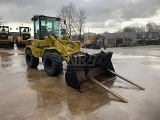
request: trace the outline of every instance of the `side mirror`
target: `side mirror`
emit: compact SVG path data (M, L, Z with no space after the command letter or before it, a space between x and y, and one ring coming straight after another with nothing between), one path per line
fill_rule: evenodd
M38 17L36 16L34 16L30 19L33 21L37 21L38 19Z
M9 29L12 30L12 28Z
M62 35L66 35L66 29L61 29L61 33Z
M18 28L15 29L18 30Z
M64 20L64 24L66 25L66 20Z
M31 27L30 30L31 32Z

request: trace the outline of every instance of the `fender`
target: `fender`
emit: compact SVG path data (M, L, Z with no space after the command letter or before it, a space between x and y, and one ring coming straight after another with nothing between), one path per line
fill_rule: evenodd
M38 48L31 45L30 45L26 47L25 50L26 51L28 49L30 49L32 53L33 56L37 58L44 56L43 55L43 48Z

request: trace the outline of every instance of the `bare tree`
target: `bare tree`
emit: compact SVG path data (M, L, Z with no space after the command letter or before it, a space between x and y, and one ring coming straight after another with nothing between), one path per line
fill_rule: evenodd
M156 29L155 27L156 30L160 30L160 24L156 25Z
M136 32L135 27L126 26L123 30L123 32Z
M134 32L139 33L144 32L148 32L160 30L160 24L157 24L153 22L151 23L149 23L144 26L138 27L134 27L128 26L124 27L122 30L116 31L119 32Z
M131 27L131 31L138 33L145 32L145 27L141 26L142 27Z
M139 33L145 32L145 27L143 26L139 27L137 27L136 32Z
M74 4L72 3L67 4L69 5L63 6L62 5L62 9L61 7L59 14L58 12L59 16L60 16L64 19L66 20L66 27L68 30L69 35L71 38L72 32L73 24L75 20L76 13L76 9Z
M84 9L79 9L78 13L77 14L77 27L79 35L79 40L83 41L82 40L82 32L84 29L84 24L87 17L86 12L86 10Z
M146 28L147 32L149 32L155 30L156 30L156 28L157 24L152 22L153 23L150 23L146 24Z
M85 19L87 18L86 11L87 10L82 9L78 9L77 11L77 9L73 3L69 3L68 5L62 6L62 8L61 8L59 13L58 11L59 16L66 20L66 27L68 31L69 36L71 37L73 34L74 33L78 35L79 35L79 40L83 39L82 38L82 32L84 28Z
M132 27L128 26L124 28L123 31L124 32L137 32L135 33L145 32L145 27L144 26L138 27Z

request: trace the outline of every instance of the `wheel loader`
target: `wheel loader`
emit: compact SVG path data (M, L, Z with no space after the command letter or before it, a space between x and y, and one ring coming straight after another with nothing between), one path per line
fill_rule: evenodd
M89 38L89 39L85 41L84 45L82 46L83 48L96 49L101 49L99 48L104 47L104 40L105 40L103 35L97 34L98 35L95 34L93 35Z
M17 47L25 47L26 46L26 42L31 36L30 32L30 28L28 27L20 26L19 29L19 34L16 38L16 43ZM17 29L18 29L18 28L17 27Z
M32 39L28 39L26 43L25 54L26 63L29 68L36 68L39 64L39 59L42 58L43 63L45 72L50 76L57 76L61 73L63 69L63 64L61 63L65 60L67 64L67 68L65 74L65 80L67 85L77 90L78 91L83 92L95 87L99 85L105 89L109 92L125 102L129 102L126 99L117 94L111 90L106 86L102 83L104 83L108 80L112 80L116 79L116 75L117 76L134 85L142 89L144 89L144 88L115 73L115 71L111 60L113 52L106 52L102 51L98 53L94 54L90 54L82 52L80 49L80 41L74 42L71 41L67 36L63 35L61 35L62 30L61 32L60 25L61 19L56 17L52 17L41 15L34 15L31 20L33 21L34 27L34 38Z
M6 45L10 47L14 47L13 36L12 37L9 31L9 26L0 26L0 46L6 46ZM10 29L11 31L11 28Z

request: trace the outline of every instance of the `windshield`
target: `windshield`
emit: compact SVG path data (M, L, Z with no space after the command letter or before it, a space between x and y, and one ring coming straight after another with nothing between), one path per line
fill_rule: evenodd
M29 32L29 28L27 27L20 27L20 29L19 29L21 33L24 32Z
M44 36L48 36L48 38L51 34L52 35L59 38L60 36L60 30L59 21L55 18L51 18L45 17L41 19L41 29L44 34Z
M7 26L0 26L0 31L4 31L8 32L9 31L9 27Z

